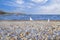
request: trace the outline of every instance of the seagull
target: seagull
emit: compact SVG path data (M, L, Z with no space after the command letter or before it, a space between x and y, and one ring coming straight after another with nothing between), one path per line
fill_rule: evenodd
M32 21L33 20L30 16L30 21Z

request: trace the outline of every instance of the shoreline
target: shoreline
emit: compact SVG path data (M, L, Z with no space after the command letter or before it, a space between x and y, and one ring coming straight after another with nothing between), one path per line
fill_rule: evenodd
M0 20L1 21L49 21L47 20ZM52 21L60 21L60 20L49 20Z

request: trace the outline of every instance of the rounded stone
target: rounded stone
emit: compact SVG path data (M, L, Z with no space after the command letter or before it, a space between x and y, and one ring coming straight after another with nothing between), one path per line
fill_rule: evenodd
M0 34L0 40L2 36Z
M11 40L17 40L13 37L11 38L9 39Z
M6 40L9 40L10 38L10 36L6 36Z
M27 38L25 37L23 37L22 40L27 40Z
M24 33L20 33L19 35L21 39L22 38L24 37Z
M29 32L26 32L26 35L29 35Z

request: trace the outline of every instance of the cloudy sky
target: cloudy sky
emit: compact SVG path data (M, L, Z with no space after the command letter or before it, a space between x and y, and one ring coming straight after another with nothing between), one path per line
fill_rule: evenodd
M0 10L11 12L21 12L29 14L60 14L60 0L0 0Z

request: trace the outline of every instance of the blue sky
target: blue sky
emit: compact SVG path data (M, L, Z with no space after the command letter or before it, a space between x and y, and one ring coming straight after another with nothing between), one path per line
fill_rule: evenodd
M6 11L9 12L20 12L30 14L60 14L60 0L0 0L0 10Z

